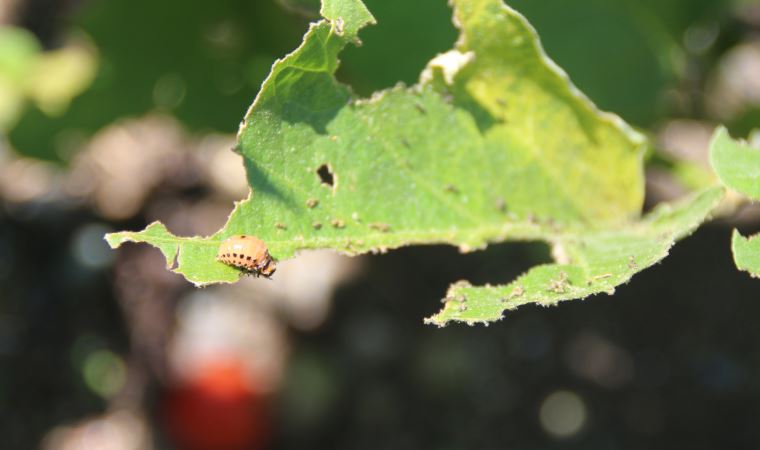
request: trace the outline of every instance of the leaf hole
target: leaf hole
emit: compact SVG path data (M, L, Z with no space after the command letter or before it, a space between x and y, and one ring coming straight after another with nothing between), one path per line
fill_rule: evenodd
M335 183L335 179L334 174L328 164L322 164L317 170L317 175L319 176L321 183L330 187L333 188Z

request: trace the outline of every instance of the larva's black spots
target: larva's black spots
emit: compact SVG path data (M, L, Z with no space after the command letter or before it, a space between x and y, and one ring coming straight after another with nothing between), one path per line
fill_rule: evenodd
M257 238L252 236L239 235L225 240L221 243L217 255L217 259L221 262L244 270L247 272L266 277L270 277L276 270L275 264L270 255L264 242Z

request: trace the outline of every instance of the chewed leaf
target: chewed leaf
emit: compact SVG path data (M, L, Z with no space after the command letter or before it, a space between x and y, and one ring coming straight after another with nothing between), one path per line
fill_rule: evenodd
M735 263L739 269L748 272L752 277L760 278L760 234L747 238L744 237L735 229L732 236L732 249Z
M552 284L558 292L546 299L575 298L610 289L629 278L633 270L607 273L605 249L616 249L634 257L636 267L643 268L662 257L680 232L696 225L709 211L699 209L693 221L683 226L658 227L654 218L637 222L643 200L643 138L613 114L600 112L544 53L536 33L524 17L498 0L452 0L451 5L461 36L454 49L431 60L414 87L397 86L361 100L334 78L340 52L347 44L358 43L358 30L375 21L360 0L323 0L321 21L312 24L300 47L276 63L241 125L236 150L243 155L252 196L237 204L224 228L209 238L177 238L155 224L142 232L115 235L159 246L176 272L199 284L232 281L236 272L214 260L215 249L223 239L235 235L251 235L263 240L275 260L292 258L299 250L329 248L352 255L415 244L448 243L465 251L484 248L490 243L511 240L544 240L562 247L572 264L539 267L525 276ZM478 299L491 307L482 320L500 317L501 299L517 293L506 288L476 288ZM526 296L538 296L527 282Z
M526 304L554 305L561 301L584 298L597 293L614 293L615 287L628 281L633 275L663 259L676 241L692 232L699 224L703 222L723 197L723 189L711 188L683 202L676 207L662 206L640 222L618 230L559 236L555 244L560 247L568 261L562 264L550 264L534 267L509 285L477 287L462 283L452 285L446 297L446 302L442 311L425 321L442 326L450 321L485 322L502 319L504 311Z
M119 232L106 235L106 240L112 248L117 248L126 242L138 242L147 243L160 249L167 261L167 268L186 277L190 281L197 285L209 284L205 280L212 274L216 282L233 282L238 280L240 276L239 271L219 262L215 259L220 241L209 238L190 237L186 238L178 237L169 232L164 225L158 222L154 222L141 232ZM198 268L203 268L199 273Z

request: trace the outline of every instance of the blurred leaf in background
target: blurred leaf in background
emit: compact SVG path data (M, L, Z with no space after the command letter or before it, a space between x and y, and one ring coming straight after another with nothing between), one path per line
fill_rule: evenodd
M687 59L690 52L705 52L714 44L721 26L726 22L735 2L731 0L674 0L670 1L648 0L600 0L574 1L552 0L544 1L514 0L509 3L528 17L537 29L548 52L569 74L578 87L603 109L613 111L637 126L650 126L669 115L683 113L668 102L675 87L687 81L692 74Z
M35 37L25 29L8 26L0 27L0 131L4 132L12 128L22 114L29 100L33 106L49 116L60 116L67 108L69 102L87 88L94 78L97 62L95 51L81 39L75 39L67 45L53 51L44 51Z
M2 27L0 31L0 129L4 130L10 127L20 113L23 102L24 81L32 69L33 62L41 51L40 47L35 37L29 32L25 30L11 27Z

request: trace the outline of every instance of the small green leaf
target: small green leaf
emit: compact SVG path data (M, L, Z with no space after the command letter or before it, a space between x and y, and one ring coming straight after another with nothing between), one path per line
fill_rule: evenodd
M732 249L736 265L741 270L749 272L752 277L760 278L760 233L749 238L745 238L735 229L732 236Z
M760 149L752 147L745 142L740 142L732 139L725 127L719 127L715 132L710 143L710 161L719 178L723 184L755 200L760 200Z
M561 301L584 298L597 293L614 293L615 287L628 281L635 274L663 259L677 240L687 235L703 222L723 197L723 189L711 188L681 202L678 206L662 205L641 221L614 231L604 231L558 234L554 241L555 254L560 261L555 264L549 264L535 267L508 285L476 287L464 282L452 285L445 299L445 305L439 313L425 320L441 327L450 321L461 321L469 323L488 322L501 319L505 310L511 310L528 303L534 303L546 306L554 305Z

